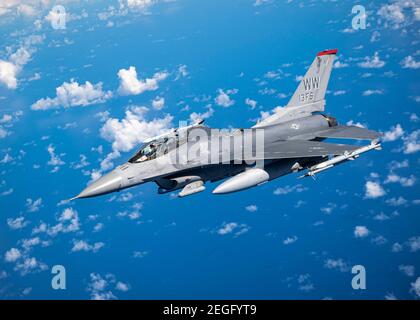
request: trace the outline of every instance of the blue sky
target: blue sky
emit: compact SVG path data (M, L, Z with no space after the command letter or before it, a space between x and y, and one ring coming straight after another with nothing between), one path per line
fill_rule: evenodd
M66 29L54 29L52 4L45 5L39 1L3 1L0 7L0 296L6 299L180 299L186 298L351 299L418 299L420 295L420 229L418 175L420 143L419 119L420 87L419 79L420 57L419 35L420 5L418 1L384 1L360 2L366 9L366 29L352 30L352 1L287 1L267 0L203 1L183 0L169 1L116 1L62 1L67 13ZM290 175L244 192L221 196L210 194L216 184L208 184L205 192L182 199L170 195L157 195L157 185L146 184L121 193L72 202L62 201L79 193L88 183L129 158L145 138L161 133L183 121L205 118L208 126L221 128L250 127L259 118L267 116L277 106L285 105L317 52L329 48L338 48L338 58L330 80L326 110L342 123L361 125L384 133L383 151L365 154L357 160L320 174L317 180L297 180L297 175ZM351 267L359 263L367 269L367 290L353 290L351 286ZM51 267L63 264L67 275L67 290L52 290L51 285Z

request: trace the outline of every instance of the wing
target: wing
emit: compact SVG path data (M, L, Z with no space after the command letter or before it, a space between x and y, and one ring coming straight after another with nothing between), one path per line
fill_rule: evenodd
M263 151L257 149L252 152L245 152L240 155L232 155L232 159L237 160L245 160L247 161L252 160L275 159L300 158L309 157L315 157L331 155L340 155L347 152L351 152L361 147L360 146L341 144L334 144L315 141L291 140L289 141L279 141L266 144Z
M326 130L315 132L314 136L321 138L338 138L346 139L369 140L373 140L378 138L382 135L377 132L355 126L335 126L337 127L332 127Z

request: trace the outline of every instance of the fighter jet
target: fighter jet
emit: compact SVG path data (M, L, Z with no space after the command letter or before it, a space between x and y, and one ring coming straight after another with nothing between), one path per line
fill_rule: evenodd
M204 191L206 182L224 181L213 190L213 194L225 194L239 191L254 187L288 174L303 171L301 177L315 177L318 173L332 168L339 164L358 158L361 154L371 150L380 150L381 146L378 140L381 134L356 126L340 125L333 116L325 114L325 96L337 49L319 52L310 66L287 105L277 109L272 115L260 121L249 129L221 130L209 128L201 122L188 126L177 128L144 142L138 151L126 162L92 183L73 199L94 197L133 187L148 182L156 183L159 194L171 193L179 189L178 197L183 197ZM342 144L322 142L327 139L365 140L370 141L367 145Z

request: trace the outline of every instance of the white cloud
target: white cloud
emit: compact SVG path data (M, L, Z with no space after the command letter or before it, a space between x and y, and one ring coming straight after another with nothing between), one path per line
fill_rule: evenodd
M71 208L66 208L57 219L58 223L52 226L48 225L45 223L41 222L40 225L32 230L32 234L45 233L52 237L53 237L60 233L66 233L75 232L80 229L80 223L77 211Z
M87 290L90 294L92 300L105 300L118 299L110 289L110 287L115 285L115 289L124 292L128 291L130 289L130 285L126 283L117 280L115 275L107 273L104 277L96 273L90 273L90 281L87 287Z
M384 93L385 92L381 89L377 89L373 90L371 89L369 89L365 91L361 94L364 96L379 95L383 95Z
M27 211L30 212L35 212L39 211L39 210L42 206L42 198L39 198L35 200L32 200L31 198L27 198L29 199L26 199L26 203Z
M246 206L245 209L249 212L254 212L258 211L258 207L256 205L252 204L253 205Z
M334 68L338 69L343 68L345 68L349 66L349 64L347 63L342 62L338 60L334 63Z
M194 112L190 114L190 119L192 122L193 123L197 123L201 121L209 118L213 116L214 112L214 109L210 106L212 105L208 105L207 108L208 109L207 111L202 113L198 113Z
M379 182L367 181L365 185L365 198L369 199L373 199L384 196L386 193L384 189L382 187Z
M392 173L388 175L387 178L384 183L386 184L391 183L400 183L402 187L403 186L406 187L410 187L414 185L416 181L416 179L414 175L410 175L410 177L403 177L398 175L394 173Z
M392 126L389 131L386 131L381 138L383 142L389 142L394 141L400 138L404 135L404 131L400 124L395 125L397 126Z
M161 134L169 130L173 118L171 115L167 115L163 118L156 118L150 121L146 120L145 115L148 110L146 107L132 106L125 111L125 118L120 120L115 118L109 118L100 130L101 137L112 143L113 152L107 155L107 157L102 161L101 166L102 170L106 170L112 168L112 160L117 158L120 156L120 152L126 152L131 150L147 139Z
M80 84L72 79L71 78L70 83L65 82L60 86L56 88L56 97L52 98L49 97L40 99L31 106L31 110L41 110L56 109L62 107L66 108L80 106L86 106L99 103L103 103L112 97L112 91L102 91L102 83L93 84L88 81L84 84Z
M233 222L229 223L224 223L221 228L218 229L217 232L220 235L225 235L231 233L238 225L237 223Z
M394 197L387 200L386 201L387 204L391 206L401 206L407 204L407 200L404 198L400 196L401 197Z
M381 6L377 13L378 13L379 17L383 19L385 27L390 27L394 29L398 29L404 26L409 25L417 20L420 20L420 16L419 7L418 1L410 0L395 0L390 4L385 4Z
M125 292L129 290L130 290L130 286L127 284L120 281L118 281L115 287L115 289L121 291Z
M181 78L182 77L187 77L189 73L188 74L187 66L185 65L180 65L178 68L177 75L175 80L177 80Z
M420 61L416 61L412 56L406 56L401 62L401 64L403 68L416 69L420 68Z
M2 60L0 60L0 83L2 83L9 89L16 89L17 87L17 74L19 71L19 67L10 62Z
M162 97L156 97L152 102L152 107L157 110L160 110L164 107L165 103L165 99Z
M411 133L407 136L403 137L404 144L403 151L406 154L411 154L420 151L420 130L416 130Z
M22 70L25 64L27 64L29 61L33 52L36 50L31 47L35 44L39 44L44 38L40 36L29 36L23 40L19 48L6 59L8 60L0 59L0 84L4 85L9 89L16 89L18 86L18 81L17 76ZM1 5L0 3L0 17L1 15Z
M147 9L159 1L157 0L119 0L120 8L123 9L127 7L129 9L135 11L143 11Z
M287 237L283 242L284 245L288 245L292 244L298 240L298 237L297 236L293 236L291 237Z
M22 217L18 217L14 219L10 218L7 219L7 223L10 229L14 230L18 229L22 229L23 228L30 223L24 219L26 218Z
M238 91L237 89L233 89L224 91L225 90L219 89L218 90L218 95L215 99L215 103L218 105L226 108L231 106L235 104L235 101L228 95L232 95L237 93Z
M6 252L4 258L6 262L14 262L20 258L21 257L21 253L19 249L16 248L12 248Z
M90 244L86 241L82 240L73 240L73 246L71 250L73 252L84 251L89 252L87 251L91 251L95 253L102 248L105 244L102 242L95 242L94 244Z
M48 268L46 264L37 260L35 257L26 257L20 262L16 263L14 270L19 271L22 276L26 275L26 274L44 271Z
M420 250L420 236L416 237L411 237L408 241L408 246L409 246L411 251L414 252L416 252Z
M159 87L158 85L160 81L162 81L167 78L169 74L165 71L155 73L152 78L148 78L143 80L137 78L137 72L135 66L130 66L129 69L120 69L118 72L118 76L120 80L120 83L118 91L120 95L137 95L142 93L146 91L156 91Z
M359 67L364 68L382 68L385 64L385 62L380 59L378 52L375 52L374 56L370 57L368 56L364 58L364 61L359 63Z
M334 203L329 202L327 206L323 207L320 208L320 210L326 214L328 214L328 215L332 213L333 211L333 210L338 206Z
M366 226L356 226L354 230L354 236L357 238L362 238L368 236L370 232Z
M65 164L66 163L62 160L61 159L59 154L58 156L55 152L55 148L51 143L47 148L47 150L50 156L50 160L46 163L50 166L53 166L54 168L52 172L54 172L58 171L60 165L61 166Z
M338 91L334 91L333 94L335 96L340 96L346 94L346 90L336 90Z
M288 186L283 187L279 187L274 190L273 193L275 195L284 195L288 194L292 192L296 192L299 193L307 190L307 188L299 184L298 185L292 186L286 185Z
M249 227L245 224L239 224L235 222L226 223L224 222L220 228L215 231L220 235L225 235L229 234L234 233L234 237L237 237L249 231L250 227Z
M415 272L415 267L412 265L399 265L398 270L399 268L399 271L406 275L410 277L414 276Z
M394 243L392 246L391 251L394 252L400 252L403 250L403 246L400 243L396 242L398 243Z
M415 282L411 283L411 287L410 292L413 292L416 296L416 297L420 298L420 277L418 277Z
M349 271L349 267L345 261L344 263L344 260L340 258L341 259L329 259L325 260L324 265L325 268L330 269L337 269L341 272L347 272Z
M245 103L245 104L249 106L253 109L255 109L257 105L257 101L254 100L249 98L246 98Z

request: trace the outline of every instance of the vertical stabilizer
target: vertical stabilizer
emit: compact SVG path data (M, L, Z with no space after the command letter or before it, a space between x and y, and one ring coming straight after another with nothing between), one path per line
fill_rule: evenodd
M337 49L332 50L326 50L318 53L310 67L300 83L298 87L286 107L292 107L315 103L324 100L326 91L327 88Z

